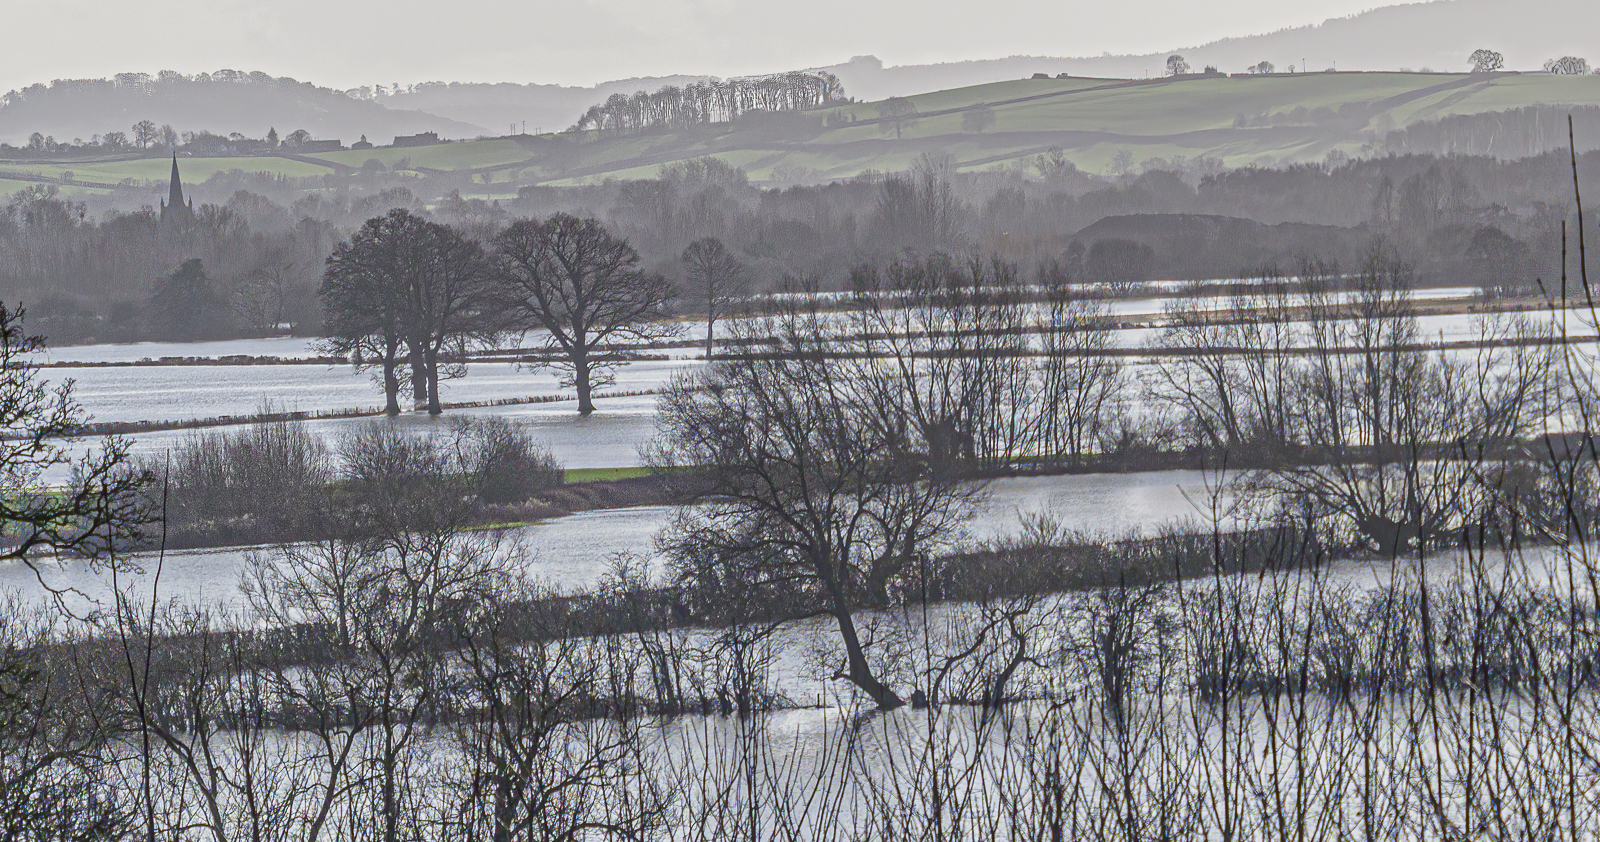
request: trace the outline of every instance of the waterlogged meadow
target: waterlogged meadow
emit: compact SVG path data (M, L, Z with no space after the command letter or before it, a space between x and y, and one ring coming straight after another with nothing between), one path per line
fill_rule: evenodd
M92 561L66 552L0 563L0 586L15 594L0 627L16 642L15 697L34 700L41 727L0 747L0 763L44 769L14 801L61 825L167 837L282 839L1351 839L1569 838L1568 829L1595 826L1593 671L1595 466L1588 451L1537 438L1550 425L1583 424L1587 357L1531 325L1491 328L1475 312L1417 316L1393 267L1375 266L1366 289L1309 299L1323 310L1262 298L1248 319L1216 307L995 299L990 292L901 296L895 306L729 320L718 359L633 360L584 417L551 375L483 359L441 385L446 413L239 423L133 435L130 454L159 477L160 532ZM347 364L53 366L97 421L188 421L274 409L322 413L376 405L380 389ZM564 482L559 470L645 467L600 483ZM671 505L605 502L645 483ZM77 481L57 465L40 476L63 486Z
M147 724L125 737L97 774L102 793L135 792L150 778L158 828L207 823L237 836L280 826L322 838L366 837L376 821L439 839L478 838L505 830L518 839L594 829L655 839L1060 838L1392 838L1543 837L1592 822L1597 801L1584 762L1594 695L1570 600L1591 598L1583 584L1554 572L1593 570L1584 552L1533 557L1465 555L1395 563L1381 578L1346 564L1051 594L1019 594L861 615L887 679L929 689L927 703L877 711L824 676L841 655L828 620L671 629L636 612L650 598L620 574L578 604L536 588L511 590L504 608L456 620L458 632L430 643L408 638L339 642L309 625L286 635L219 613L157 611L162 644L81 640L57 677L87 668L126 672L123 650L154 659L133 671L162 681L161 695L120 701L150 707ZM252 598L264 610L289 595L267 587ZM336 655L341 644L372 652L373 660ZM203 774L207 766L236 771L225 779ZM623 623L604 635L602 616Z

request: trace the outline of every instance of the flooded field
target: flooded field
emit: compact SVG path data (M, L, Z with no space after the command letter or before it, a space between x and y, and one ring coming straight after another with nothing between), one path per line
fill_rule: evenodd
M1207 477L1197 471L1164 471L1107 475L1076 475L998 479L987 484L989 499L968 527L973 541L1018 535L1022 515L1049 512L1064 528L1092 535L1105 535L1136 527L1149 529L1195 518L1198 514L1190 499L1205 500ZM657 560L654 537L674 519L673 507L643 506L579 513L508 531L504 554L538 580L562 592L593 587L608 573L620 552ZM123 576L119 584L135 593L148 594L156 587L161 598L200 603L237 603L237 587L247 554L266 548L224 548L167 552L159 584L155 580L157 556L143 553L132 559L144 571ZM112 593L110 575L91 571L80 561L40 561L45 581L57 588L75 588L95 600L105 601ZM36 573L20 563L0 563L0 589L37 590Z

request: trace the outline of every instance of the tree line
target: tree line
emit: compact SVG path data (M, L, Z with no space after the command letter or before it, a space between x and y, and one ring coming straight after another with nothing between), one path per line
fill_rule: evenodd
M787 73L720 80L715 78L683 86L665 86L653 92L639 91L632 95L613 94L603 103L591 107L574 123L573 130L579 132L594 130L599 136L616 135L652 130L674 130L720 122L729 122L748 112L805 111L845 100L845 92L838 78L827 72L792 71Z
M302 128L293 130L280 137L275 127L270 127L264 137L254 138L237 131L223 135L204 129L179 131L170 124L159 125L147 119L134 123L128 131L109 131L92 135L89 139L74 138L70 141L60 141L39 132L32 133L25 146L15 147L0 143L0 157L25 159L70 156L120 155L134 152L165 153L169 152L205 155L235 155L264 153L280 149L291 151L312 139L311 132Z
M713 158L665 166L657 178L564 188L526 188L510 203L463 196L464 180L445 192L378 166L304 182L225 172L187 189L196 196L197 222L187 231L162 231L152 211L116 211L116 197L66 198L42 185L14 194L0 211L0 289L32 306L36 324L57 342L170 338L140 316L155 287L191 258L200 258L219 299L231 304L208 319L207 335L253 335L287 322L302 334L319 331L316 274L335 243L373 216L397 207L463 228L505 226L516 216L593 215L638 250L642 267L683 281L681 251L694 241L713 236L745 267L750 291L763 292L811 278L828 289L846 289L852 266L912 250L925 254L981 249L1032 271L1054 260L1081 266L1080 281L1128 286L1150 277L1209 278L1234 276L1243 267L1321 254L1353 265L1370 233L1380 232L1416 266L1423 283L1449 278L1497 291L1530 290L1529 278L1551 278L1561 219L1572 215L1563 199L1561 163L1549 154L1520 160L1418 154L1290 167L1225 169L1202 160L1128 161L1122 173L1108 177L1081 172L1060 153L1044 152L1009 172L963 172L934 155L905 172L827 184L765 189L751 184L743 172ZM276 301L288 301L276 322L254 314L279 311ZM1260 222L1255 227L1216 221L1219 216ZM1597 159L1585 153L1578 163L1586 175Z

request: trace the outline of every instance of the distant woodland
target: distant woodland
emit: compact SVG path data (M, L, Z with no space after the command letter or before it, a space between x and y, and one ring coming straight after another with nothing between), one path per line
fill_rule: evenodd
M332 246L367 219L399 207L453 225L483 240L518 218L564 211L599 217L640 251L645 266L682 280L681 251L694 240L716 236L748 267L757 293L795 284L842 289L853 267L899 255L980 252L1016 263L1026 272L1052 260L1068 267L1077 282L1124 285L1144 280L1229 278L1271 264L1290 266L1309 255L1353 261L1375 237L1383 237L1417 266L1422 283L1472 285L1503 292L1528 291L1528 278L1550 277L1563 221L1574 219L1563 152L1509 161L1485 156L1412 154L1276 168L1224 169L1209 160L1148 161L1111 176L1085 173L1057 154L1043 153L1027 167L998 172L954 172L946 158L928 154L911 172L866 176L827 185L764 188L752 185L741 170L709 157L664 167L652 178L576 187L526 186L510 203L462 197L461 185L442 195L380 165L310 180L225 172L187 188L196 205L191 223L163 226L155 209L126 210L63 197L54 186L37 185L11 195L0 208L0 295L30 307L30 323L56 343L316 333L322 324L314 292ZM204 294L173 297L159 294L181 265L199 259ZM1600 175L1600 153L1578 159L1584 178ZM188 309L182 314L162 313L163 300Z

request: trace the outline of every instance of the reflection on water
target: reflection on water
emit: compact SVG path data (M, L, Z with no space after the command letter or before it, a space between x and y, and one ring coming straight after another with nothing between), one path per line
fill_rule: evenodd
M989 483L989 503L968 527L975 540L1017 534L1020 513L1050 511L1066 528L1092 534L1114 533L1136 526L1149 528L1193 515L1195 510L1183 493L1204 500L1204 475L1195 471L1166 471L1109 475L1072 475L1000 479ZM541 581L562 590L592 587L610 570L617 555L624 552L655 559L654 537L675 516L673 506L641 506L579 513L508 531L507 555ZM238 601L236 588L249 548L169 551L162 567L159 598L210 603ZM111 593L110 576L89 571L81 561L45 561L39 562L50 585L76 588L102 601ZM575 444L586 436L592 442L603 430L633 430L625 424L609 427L593 425L600 418L578 419L574 416L549 421L549 429L566 431ZM33 572L21 564L0 564L0 589L17 588L26 593L39 590ZM123 586L146 596L154 585L156 557L145 553L133 559L145 571L123 576ZM619 413L604 420L603 424L636 416ZM426 419L404 419L406 424L425 425ZM333 425L350 422L318 422Z
M1146 530L1178 520L1204 520L1209 527L1210 493L1218 478L1199 471L1157 471L1146 472L1005 478L992 481L987 485L988 499L982 512L968 528L975 538L986 539L1017 534L1023 514L1047 513L1057 519L1063 527L1095 536L1115 535L1136 528ZM1223 528L1232 528L1232 521L1223 519Z
M296 365L99 367L46 369L42 376L53 383L73 379L75 398L94 421L105 422L163 421L251 415L267 402L283 409L316 413L348 409L382 409L384 399L381 389L369 372L357 372L348 366ZM461 378L440 382L442 401L468 403L535 397L546 398L574 394L551 373L530 371L509 363L472 363ZM659 390L683 368L704 365L702 361L680 360L637 362L617 370L615 383L601 391L628 392ZM603 398L596 403L601 413L611 409ZM575 406L568 406L565 411L575 414Z
M578 513L529 526L508 530L504 552L507 562L521 565L535 579L563 591L593 587L611 568L616 555L625 552L653 558L653 536L674 516L672 507L652 506ZM185 603L242 605L238 584L249 553L271 552L271 548L234 548L170 551L163 558L152 554L137 554L129 560L140 569L119 574L118 587L143 599L177 600ZM84 561L43 559L36 562L39 573L20 563L0 563L0 590L13 590L42 598L41 581L56 589L71 588L80 591L90 601L106 605L113 591L111 573L92 571ZM73 598L73 604L89 606L82 599Z

